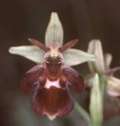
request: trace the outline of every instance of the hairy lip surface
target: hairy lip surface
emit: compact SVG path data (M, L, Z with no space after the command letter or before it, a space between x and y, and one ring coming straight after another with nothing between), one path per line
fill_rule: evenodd
M35 91L35 95L33 99L33 107L34 111L38 113L40 115L45 115L49 117L49 118L52 117L57 117L55 116L62 117L64 115L65 115L70 112L73 106L73 104L70 98L66 89L58 88L52 86L51 88L47 89L45 88L39 89L37 93Z

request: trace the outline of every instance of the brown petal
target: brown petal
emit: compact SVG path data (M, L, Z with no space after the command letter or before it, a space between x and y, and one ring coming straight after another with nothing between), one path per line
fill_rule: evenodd
M41 74L42 76L43 71L43 67L41 65L37 65L33 67L28 71L26 73L24 76L23 80L21 81L21 85L20 85L22 90L26 93L30 92L34 83L38 81L38 79L40 76Z
M35 39L31 38L27 39L34 45L37 46L42 49L46 52L50 49L47 47L41 42Z
M85 87L84 82L84 81L82 77L81 77L77 71L70 67L64 67L63 69L63 73L64 75L70 83L73 88L78 92L79 92L84 89L84 85Z
M44 115L48 116L48 118L52 120L53 119L57 117L61 117L67 114L72 110L73 106L73 105L72 101L71 101L67 91L68 90L61 88L52 87L48 89L46 88L40 88L42 89L38 88L35 92L34 90L33 99L33 107L34 111L38 113L40 115Z
M62 52L64 52L66 50L75 46L79 40L77 39L73 39L75 40L72 40L64 44L59 50Z

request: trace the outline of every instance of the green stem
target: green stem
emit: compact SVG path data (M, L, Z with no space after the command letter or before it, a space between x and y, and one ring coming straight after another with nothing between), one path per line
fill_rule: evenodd
M92 85L93 85L91 90L90 99L90 111L92 126L101 126L103 121L103 105L104 97L104 93L106 82L106 81L105 77L99 74L95 74L93 77Z
M76 111L80 113L80 114L85 121L87 121L88 125L90 126L91 123L89 114L80 106L78 102L75 102L75 107Z

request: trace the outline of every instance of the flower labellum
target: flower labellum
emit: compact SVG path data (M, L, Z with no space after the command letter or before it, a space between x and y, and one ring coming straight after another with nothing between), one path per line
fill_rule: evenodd
M70 66L76 65L89 61L94 61L95 57L91 54L82 51L77 49L71 49L78 41L78 39L73 40L63 45L63 28L57 13L52 11L46 32L45 37L45 45L37 40L33 39L29 39L29 41L34 45L22 46L14 47L10 47L9 52L12 54L23 56L28 59L38 64L36 65L27 72L26 73L21 83L21 86L24 91L28 93L32 90L32 98L33 110L41 116L48 116L48 118L52 120L56 118L57 117L61 117L66 115L71 111L73 107L73 103L69 95L68 90L69 87L73 87L76 91L80 93L80 91L84 89L84 82L82 78L80 76L77 71L76 71L72 68Z

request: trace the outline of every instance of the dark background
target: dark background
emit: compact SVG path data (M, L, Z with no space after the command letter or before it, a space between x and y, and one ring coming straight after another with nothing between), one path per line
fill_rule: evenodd
M59 119L53 122L47 121L43 118L39 118L31 111L31 107L28 100L29 98L24 97L19 88L19 83L24 73L30 68L34 65L31 61L18 56L13 56L8 53L8 47L15 45L30 44L26 41L29 37L33 37L42 41L44 41L44 35L51 11L57 11L63 24L65 36L63 40L68 41L75 38L79 38L79 43L76 47L84 50L88 50L87 49L88 42L92 39L100 39L104 47L104 52L109 52L113 54L114 60L112 66L115 66L120 64L120 19L120 0L0 0L0 126L42 126L47 125L51 126L62 125L62 126L66 125L70 126L74 125L79 126L85 125L83 123L78 121L80 117L73 112L74 118L71 114L70 117L73 117L71 121L67 118L63 119L64 120ZM118 122L119 118L115 118L113 124L106 120L104 125L112 125L119 126L120 122ZM79 71L84 71L84 69L79 69Z

